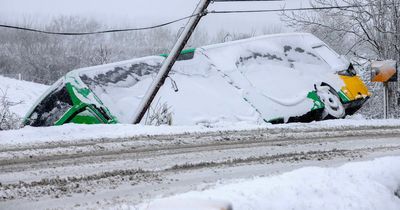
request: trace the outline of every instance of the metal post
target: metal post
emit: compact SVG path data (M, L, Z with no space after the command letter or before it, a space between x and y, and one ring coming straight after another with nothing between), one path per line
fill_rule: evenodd
M190 18L185 28L179 37L173 48L168 56L163 63L156 77L139 105L136 113L132 118L132 123L136 124L140 123L141 120L145 114L148 108L151 104L158 91L164 83L168 75L179 55L182 50L202 17L206 14L206 10L211 1L212 0L201 0L195 10L193 14L197 14Z
M383 83L384 87L384 119L387 119L388 118L389 106L389 97L388 86L388 82L385 82Z
M18 73L18 80L22 80L22 76L21 73Z

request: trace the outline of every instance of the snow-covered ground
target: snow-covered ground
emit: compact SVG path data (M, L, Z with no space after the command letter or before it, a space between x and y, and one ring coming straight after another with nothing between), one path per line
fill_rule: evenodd
M132 206L119 206L119 208L128 209L142 209L150 210L173 209L177 210L184 209L197 209L196 205L203 206L215 204L216 201L224 201L230 203L234 210L285 209L292 210L296 209L335 210L344 209L342 210L377 209L396 210L400 209L400 157L386 157L364 162L349 163L336 168L307 167L289 172L280 175L267 177L260 177L247 180L236 180L229 184L221 184L203 191L194 191L179 195L142 204L136 207ZM216 208L198 208L201 209L218 209ZM221 206L226 205L222 202Z
M1 76L0 77L0 95L3 95L3 93L7 93L7 97L10 102L18 103L17 105L10 107L11 111L18 115L19 117L23 117L26 113L40 96L41 94L45 92L48 86L32 82L18 80Z
M0 145L0 205L5 209L24 209L28 208L39 209L49 208L54 209L74 208L87 209L133 209L141 203L190 191L204 191L208 195L221 194L213 199L219 204L231 201L235 209L251 209L258 206L240 206L232 201L264 205L262 199L276 199L273 204L280 205L303 200L308 202L328 199L336 192L337 197L356 194L360 191L373 189L364 186L377 185L372 180L350 174L355 184L351 185L346 182L331 190L335 181L346 181L341 174L347 171L325 173L306 169L302 177L283 175L276 178L272 177L269 181L262 178L251 181L255 176L262 177L280 174L307 166L336 166L343 163L387 156L400 156L399 126L394 123L373 122L369 126L366 120L363 126L358 126L356 121L344 120L337 123L333 121L320 122L308 127L304 124L272 125L268 128L230 132L206 132L156 136L146 135L123 139L119 139L77 140L73 142L54 143L49 137L49 142L17 145ZM393 159L389 167L375 168L370 166L376 174L380 174L385 182L393 179L385 174L398 171L399 159ZM196 194L195 198L183 200L201 204L206 198ZM387 202L387 196L375 198L374 202ZM333 193L325 196L323 189ZM388 186L395 189L398 182ZM354 190L356 184L360 184L360 189ZM279 209L277 205L269 209ZM327 123L336 124L330 127ZM382 209L377 205L375 209ZM367 191L372 196L376 195Z

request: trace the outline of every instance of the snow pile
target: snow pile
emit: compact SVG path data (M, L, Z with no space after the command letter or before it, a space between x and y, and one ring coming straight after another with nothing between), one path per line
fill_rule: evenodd
M312 110L314 101L307 97L309 92L315 90L315 86L325 82L338 90L344 85L335 73L338 64L345 66L346 62L340 59L332 60L328 63L324 60L328 52L316 50L315 46L325 46L323 42L310 34L282 34L263 36L254 38L198 48L193 52L180 57L185 57L176 62L165 84L160 90L152 104L153 108L160 104L166 103L171 109L174 125L185 125L212 124L220 122L233 122L246 121L256 123L281 118L287 119L292 116L301 116ZM156 74L164 59L160 56L152 56L138 59L100 66L75 70L71 75L79 75L84 83L88 85L118 119L123 123L130 123L137 108ZM172 88L170 83L177 84L177 88ZM338 56L332 52L332 57Z
M300 134L312 130L316 130L331 129L335 130L346 129L354 129L367 126L381 128L400 127L400 120L396 119L386 120L365 120L361 118L359 119L352 119L330 120L307 123L296 123L272 125L273 124L255 124L245 122L231 123L224 123L218 124L213 127L196 125L197 126L153 126L126 124L108 124L88 125L68 124L60 126L44 127L33 127L27 126L18 130L0 131L0 146L24 144L30 144L54 142L64 142L90 140L95 140L105 138L127 138L144 135L163 135L174 134L199 133L221 131L236 131L262 129L274 130L284 132L292 131Z
M6 93L9 101L15 103L20 103L11 107L11 111L18 115L19 117L23 117L39 97L41 95L45 92L48 86L36 83L18 80L1 76L0 77L0 94Z
M260 178L255 178L251 180L236 180L229 184L219 184L212 189L201 191L195 191L139 205L138 207L131 207L131 209L147 209L145 210L157 209L158 203L163 203L165 208L168 209L168 200L171 199L175 205L178 200L190 207L190 201L199 200L222 201L230 202L234 210L283 209L295 210L293 209L338 210L378 209L395 210L400 209L400 198L397 193L400 188L400 157L386 157L371 161L355 163L349 163L337 168L329 168L309 167L300 169L280 175Z

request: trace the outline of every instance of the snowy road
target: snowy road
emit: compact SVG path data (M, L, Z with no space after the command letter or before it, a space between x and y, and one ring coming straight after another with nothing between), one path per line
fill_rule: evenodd
M135 204L151 198L168 195L195 189L204 188L221 179L225 180L273 174L308 165L328 166L345 162L391 155L400 155L400 126L371 126L317 129L311 128L293 129L289 127L272 129L268 128L242 131L224 131L201 133L191 133L171 135L139 136L130 138L85 140L80 141L44 143L32 145L13 145L5 146L0 149L0 209L17 209L31 207L61 207L65 208L80 207L112 207L121 203Z

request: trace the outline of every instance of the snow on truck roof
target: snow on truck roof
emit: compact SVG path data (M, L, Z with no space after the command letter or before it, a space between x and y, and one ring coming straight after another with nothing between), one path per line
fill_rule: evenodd
M303 43L310 45L308 46L313 46L323 44L325 43L323 42L313 35L309 33L282 33L280 34L273 34L265 35L254 37L243 39L232 41L221 43L209 45L203 47L201 48L208 49L212 49L229 46L231 45L247 43L257 41L263 41L261 40L269 41L267 40L273 41L278 39L283 40L291 40L296 39L294 40L302 39Z
M208 45L197 48L199 49L210 50L233 45L246 43L263 40L266 41L270 40L272 41L278 39L276 38L283 39L302 39L303 42L312 47L313 46L324 44L324 43L313 35L309 33L283 33L279 34L273 34L265 35L244 39L215 44ZM112 68L118 66L124 66L128 65L132 63L137 63L145 61L153 60L164 59L164 57L155 55L150 55L152 56L148 56L137 58L116 62L105 64L87 67L76 69L70 72L74 72L76 71L80 72L104 69Z

